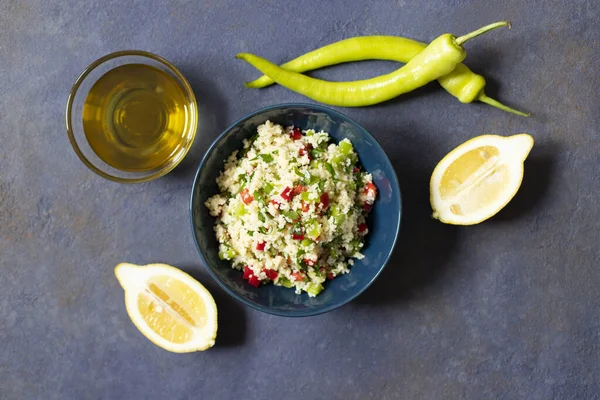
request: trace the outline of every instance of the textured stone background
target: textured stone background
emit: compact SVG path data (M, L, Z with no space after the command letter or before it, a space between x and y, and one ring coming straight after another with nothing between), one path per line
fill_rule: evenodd
M595 0L563 1L340 1L108 1L2 0L0 10L0 399L265 399L451 399L600 399L600 378L599 127L600 4ZM512 116L480 104L462 105L434 84L402 98L373 108L341 110L370 130L384 146L399 175L405 203L402 233L393 259L375 285L355 302L324 316L294 320L265 315L239 305L218 288L201 265L189 229L187 206L194 171L207 146L230 122L262 106L305 99L278 86L262 91L246 90L241 83L258 75L251 67L233 58L238 51L252 51L279 63L322 45L354 35L395 34L427 41L446 31L461 34L505 17L514 23L512 31L500 30L469 42L467 64L489 79L487 94L535 114L531 119ZM64 128L64 107L70 86L84 66L108 52L132 48L158 53L179 66L195 88L201 111L198 141L184 163L168 176L152 183L129 186L105 181L86 169L71 150ZM481 133L514 134L526 131L534 136L536 144L526 164L525 183L515 200L493 220L467 229L446 226L429 219L428 179L437 161L458 144ZM119 261L170 263L189 271L213 291L220 309L220 330L217 345L206 353L174 355L155 347L137 332L125 313L122 291L112 273ZM326 69L316 76L347 80L377 75L394 69L392 62L367 62Z

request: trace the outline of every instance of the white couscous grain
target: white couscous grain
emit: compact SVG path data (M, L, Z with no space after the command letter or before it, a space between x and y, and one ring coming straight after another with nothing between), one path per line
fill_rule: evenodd
M358 168L358 158L349 139L344 139L337 145L329 142L330 138L326 132L310 130L301 132L298 128L281 126L267 121L257 128L257 134L250 140L244 140L243 151L234 151L226 161L217 181L221 193L210 197L205 203L211 215L217 219L214 229L219 245L219 258L231 261L234 268L243 270L244 279L254 286L271 282L278 285L296 289L296 293L307 292L309 296L315 296L322 291L325 280L349 272L349 267L355 263L351 258L361 259L365 236L368 232L366 218L375 200L377 190L372 181L372 176Z

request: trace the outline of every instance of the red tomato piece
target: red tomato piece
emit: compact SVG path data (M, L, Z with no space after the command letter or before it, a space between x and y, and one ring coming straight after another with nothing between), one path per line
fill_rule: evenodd
M360 172L360 168L356 167L353 169L353 173L356 174L359 172Z
M257 277L254 275L253 275L249 278L248 283L251 285L257 288L258 288L261 282L261 280Z
M264 242L261 242L257 243L256 248L256 250L260 251L264 251L266 243L266 242L262 241Z
M277 210L281 207L279 206L282 204L277 201L273 199L268 202L273 205L276 210Z
M290 134L290 136L292 139L293 140L299 140L302 138L302 134L299 128L293 128L293 130Z
M250 268L249 266L245 266L243 270L243 279L248 279L253 276L253 272Z
M281 196L284 200L289 201L291 200L292 196L292 189L286 186L286 188L282 191Z
M311 159L309 152L312 148L312 145L309 143L300 148L299 151L299 156L301 156L301 157L307 154L308 154L309 159Z
M365 193L369 196L374 198L376 196L377 190L376 186L372 183L370 182L365 185Z
M292 233L292 239L295 240L303 240L304 238L304 234L302 233Z
M324 209L327 208L330 202L330 200L328 195L325 191L320 197L320 201Z
M240 193L242 200L246 205L250 204L254 200L253 196L249 194L249 190L248 188L244 188Z
M363 205L363 209L367 212L370 212L372 210L373 206L373 205L368 203L364 203Z
M292 192L293 195L297 195L307 190L307 188L302 185L299 185L295 186Z
M329 273L328 272L327 277L329 280L332 280L336 277L332 274L334 273Z
M304 263L308 266L312 266L316 265L316 262L310 259L303 259Z
M295 281L304 281L304 275L300 272L293 272L291 275Z
M310 207L309 203L302 201L301 200L302 210L304 212L308 212L310 209Z
M267 276L269 279L274 281L278 276L278 272L274 270L264 268L263 271Z
M361 233L365 232L368 228L367 224L362 223L364 224L359 224L358 227L358 232Z

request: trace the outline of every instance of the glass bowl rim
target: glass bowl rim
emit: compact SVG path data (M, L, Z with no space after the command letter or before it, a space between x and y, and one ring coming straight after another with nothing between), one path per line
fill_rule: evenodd
M172 171L185 157L192 146L197 132L198 111L197 102L192 88L185 76L170 62L164 58L156 54L147 51L139 50L122 50L110 53L96 60L87 66L80 74L74 83L69 93L67 101L65 119L66 127L69 140L73 149L79 158L90 170L106 179L121 183L138 183L147 182L163 176ZM103 171L94 165L83 153L77 143L73 129L72 116L73 106L75 97L80 87L89 74L101 65L110 60L126 56L137 56L150 59L158 62L162 64L177 77L191 103L194 107L191 137L180 158L178 161L147 176L132 178L125 178L112 175Z

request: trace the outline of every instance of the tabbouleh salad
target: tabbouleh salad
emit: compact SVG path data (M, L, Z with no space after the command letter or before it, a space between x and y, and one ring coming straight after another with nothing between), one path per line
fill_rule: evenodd
M363 258L361 252L368 229L366 219L374 203L377 191L370 174L362 170L358 163L358 158L349 139L342 140L338 145L331 143L328 133L311 129L303 131L295 127L283 127L268 121L257 127L257 134L249 140L245 140L242 151L234 151L225 163L224 169L216 180L221 193L211 197L205 203L213 217L217 218L214 228L219 245L219 258L232 261L233 268L242 270L244 279L257 288L263 282L295 289L298 294L304 291L310 296L315 296L322 291L325 280L347 273L355 260Z

